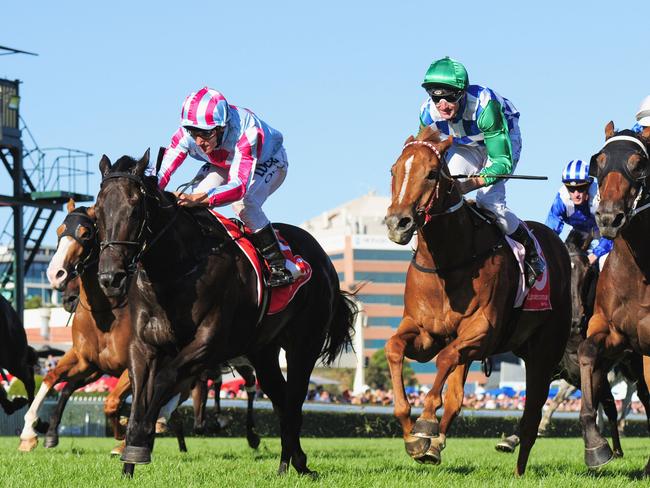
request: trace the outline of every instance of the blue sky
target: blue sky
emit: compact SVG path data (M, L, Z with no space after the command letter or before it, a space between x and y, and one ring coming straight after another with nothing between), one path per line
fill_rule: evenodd
M147 149L166 145L177 126L183 97L206 84L222 91L231 103L249 108L284 134L291 167L285 184L264 205L270 219L296 224L371 190L389 195L389 170L407 136L417 130L419 107L427 96L419 85L431 60L448 55L466 64L471 82L488 86L512 101L519 110L524 145L517 173L549 175L549 182L508 182L508 204L522 218L543 221L559 184L560 171L570 159L590 157L602 144L605 124L613 119L619 128L631 126L641 99L650 93L650 66L647 61L649 1L633 1L618 9L609 2L416 2L204 2L183 8L179 2L116 2L47 2L36 7L30 2L16 2L4 9L0 44L39 53L38 57L19 55L0 57L0 77L21 80L21 113L41 147L64 146L93 152L91 192L96 193L98 181L96 166L103 152L114 160L124 154L139 156ZM200 164L189 159L171 181L174 187L192 177ZM1 193L9 192L6 181L0 183ZM10 214L0 211L1 224Z

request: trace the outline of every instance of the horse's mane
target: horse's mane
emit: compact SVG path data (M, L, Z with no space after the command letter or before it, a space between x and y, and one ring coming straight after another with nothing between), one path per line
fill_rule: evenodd
M592 234L590 233L586 235L583 233L575 230L571 230L566 239L565 244L567 248L570 252L586 252L591 242L592 238Z
M421 128L415 138L415 140L437 143L441 141L440 134L439 130L435 129L431 126L425 126Z

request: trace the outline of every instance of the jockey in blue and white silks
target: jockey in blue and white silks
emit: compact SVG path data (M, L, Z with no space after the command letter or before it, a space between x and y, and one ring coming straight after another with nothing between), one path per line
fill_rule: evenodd
M591 235L592 241L588 253L589 262L593 264L598 259L601 269L607 255L613 247L613 240L601 237L595 219L595 214L599 203L598 186L596 181L589 176L589 163L581 160L571 160L563 171L562 178L563 184L557 193L547 217L546 224L559 235L562 231L565 224L582 233L586 236Z
M459 181L459 188L463 194L477 189L476 200L477 205L490 211L496 216L496 222L502 232L523 245L526 253L526 282L529 289L545 269L545 263L538 254L533 240L518 218L506 205L505 176L512 174L520 157L522 145L518 122L519 113L512 103L491 89L478 85L470 85L466 69L461 63L447 57L433 62L427 71L422 87L430 94L420 111L420 127L431 126L437 129L444 135L453 137L453 144L446 154L447 164L452 174L470 174L476 177Z

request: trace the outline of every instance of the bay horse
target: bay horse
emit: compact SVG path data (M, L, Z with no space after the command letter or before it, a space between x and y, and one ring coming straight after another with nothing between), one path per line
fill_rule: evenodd
M596 220L602 235L614 240L614 246L608 257L597 284L594 312L588 324L587 337L580 345L578 352L583 392L580 416L585 446L585 463L590 468L597 468L609 462L613 457L612 449L596 428L595 408L603 377L612 365L627 349L642 354L646 384L650 379L650 367L647 356L650 352L650 249L647 237L650 233L649 193L647 186L647 177L650 171L648 148L650 141L650 128L646 128L639 134L626 130L615 132L613 121L605 126L605 145L591 160L590 173L598 178L600 201L596 214ZM645 474L650 476L650 459L645 467Z
M131 339L130 317L128 308L123 305L113 307L105 297L97 281L97 259L99 248L96 238L94 208L76 207L74 201L70 200L67 206L68 213L57 230L58 242L56 251L48 267L47 276L54 289L64 290L64 303L77 304L71 328L73 345L45 377L33 403L26 413L19 450L26 452L33 450L38 442L36 425L48 425L38 418L38 411L49 391L59 382L66 381L53 412L47 429L44 446L50 448L57 446L59 441L58 428L67 402L74 391L96 380L105 373L120 378L115 387L105 399L104 410L112 426L115 437L120 442L124 437L124 430L119 423L119 408L123 400L130 392L130 384L126 368L127 346ZM179 421L172 420L171 424L177 436L181 451L186 450L184 438ZM118 445L111 453L119 454L122 449Z
M144 176L150 159L148 150L139 161L124 155L113 164L105 155L99 162L102 181L96 204L97 224L101 247L99 262L99 281L105 293L117 303L127 298L132 311L134 336L129 346L129 370L133 388L133 403L127 431L126 446L121 458L124 463L123 474L132 477L135 464L150 463L156 412L169 398L175 383L180 378L196 375L234 357L246 355L255 367L262 390L269 396L280 419L281 451L278 473L286 473L290 464L301 474L311 474L300 440L302 405L307 393L310 375L319 358L330 365L344 348L350 347L356 313L356 305L340 288L337 273L328 256L313 237L298 227L282 224L276 226L293 250L312 266L312 275L282 312L260 318L256 272L241 250L223 228L214 224L214 217L203 209L193 212L178 206L174 195L159 189L156 178ZM279 363L280 347L286 351L287 379L283 377ZM207 215L210 225L200 224L201 216Z
M516 475L523 475L532 446L535 442L542 409L548 395L550 380L564 352L571 321L570 262L567 250L557 235L550 228L535 222L528 223L546 256L552 310L532 312L514 308L517 284L520 278L519 266L501 232L491 221L474 211L465 200L449 171L443 156L453 142L451 137L441 142L438 131L426 126L416 137L409 137L392 169L392 199L386 218L389 238L399 244L407 244L417 230L417 249L406 276L403 318L397 330L385 346L394 391L395 415L401 423L407 453L418 462L439 464L449 427L461 409L464 385L471 362L510 350L525 360L527 393L525 408L520 423L521 442L516 469ZM405 356L424 363L435 357L437 370L433 385L425 399L423 413L414 424L410 416L411 407L405 395L402 368ZM436 411L445 403L441 423L437 420ZM442 391L446 382L447 388L443 398Z

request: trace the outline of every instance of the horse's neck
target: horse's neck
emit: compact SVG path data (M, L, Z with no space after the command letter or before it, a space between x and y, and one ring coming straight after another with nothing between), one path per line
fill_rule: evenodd
M484 226L475 227L469 212L468 204L464 204L459 210L451 213L437 215L432 218L429 224L420 229L418 236L418 255L422 256L423 260L422 264L428 267L443 269L447 267L452 267L472 257L475 248L474 244Z
M626 243L630 252L636 263L647 279L650 278L650 247L648 241L648 236L650 236L650 210L647 210L634 217L632 221L621 231L621 237Z

